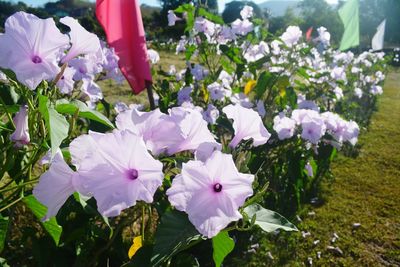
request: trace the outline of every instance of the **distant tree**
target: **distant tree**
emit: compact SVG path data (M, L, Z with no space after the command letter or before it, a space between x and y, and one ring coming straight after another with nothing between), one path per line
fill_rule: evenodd
M253 10L256 17L260 18L264 18L264 15L262 11L258 5L253 2L249 1L234 1L227 3L224 10L222 14L223 19L225 23L230 23L241 17L240 12L243 8L243 7L247 5L253 7Z
M288 26L292 25L296 25L298 26L304 24L304 22L303 18L295 14L293 8L288 8L283 16L275 17L271 17L269 20L269 32L274 33L272 34L278 35L282 34Z
M330 5L324 0L304 0L299 3L298 7L301 9L301 16L303 19L303 23L300 25L303 31L306 31L308 28L313 27L315 31L318 27L322 26L326 28L331 34L331 38L333 43L339 43L341 39L343 32L343 25L338 14L337 10Z
M193 2L196 6L205 8L208 11L212 13L218 13L218 5L217 0L194 0L196 1L188 0L159 0L161 7L161 11L158 13L154 13L154 27L160 30L157 32L159 33L158 38L168 38L166 39L173 38L178 39L184 32L185 27L184 23L179 23L173 27L168 27L168 21L167 16L169 10L174 10L183 4L185 4Z
M371 43L372 38L376 31L377 26L386 18L385 42L391 45L400 45L400 1L398 0L360 0L360 32L362 45L369 47Z

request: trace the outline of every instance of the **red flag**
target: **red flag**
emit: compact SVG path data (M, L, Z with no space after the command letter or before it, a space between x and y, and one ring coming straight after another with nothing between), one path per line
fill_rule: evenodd
M313 32L313 27L311 27L307 30L306 35L306 40L309 41L311 40L312 30Z
M137 94L144 90L147 84L152 81L150 66L147 57L147 52L145 34L140 9L137 0L96 0L96 16L106 33L108 44L115 49L116 54L120 57L119 66L122 72L128 81L134 93Z

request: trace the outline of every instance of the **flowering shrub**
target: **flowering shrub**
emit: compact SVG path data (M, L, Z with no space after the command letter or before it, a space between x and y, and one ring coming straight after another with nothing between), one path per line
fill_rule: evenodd
M178 70L173 65L168 72L155 69L160 58L156 50L149 50L149 59L155 67L153 72L156 77L154 85L158 109L144 112L139 106L118 103L114 125L97 80L110 78L123 82L118 68L118 58L111 49L69 17L59 20L71 29L68 34L61 33L52 19L40 19L33 15L19 12L7 19L4 34L0 35L1 98L2 120L0 129L2 146L1 165L2 187L1 218L4 231L13 219L13 205L22 200L42 222L43 227L55 242L48 245L55 254L72 259L70 264L95 265L108 261L112 265L126 263L140 265L189 264L176 255L186 255L184 251L202 241L212 240L214 263L219 266L235 244L230 236L239 231L250 231L257 227L268 233L277 230L296 231L296 227L279 214L263 207L273 208L290 215L328 172L330 163L339 148L356 144L361 125L366 123L374 107L376 95L381 94L384 77L383 54L365 52L357 56L350 52L339 52L330 47L330 33L323 27L318 29L318 37L309 43L303 43L301 29L291 25L279 38L269 36L260 20L252 19L253 8L246 6L241 13L241 18L225 26L221 18L188 4L168 13L169 24L186 23L186 35L176 44L176 53L185 53L186 69ZM128 254L123 238L123 228L132 224L136 238ZM56 257L47 256L47 261L57 261ZM41 238L31 241L40 245ZM197 259L187 258L193 263Z

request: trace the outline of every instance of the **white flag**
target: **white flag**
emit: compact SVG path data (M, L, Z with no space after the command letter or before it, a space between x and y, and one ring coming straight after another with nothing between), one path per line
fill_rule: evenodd
M376 33L372 39L372 49L376 51L376 50L380 50L383 49L384 43L384 37L385 29L386 19L384 19L377 28L377 32Z

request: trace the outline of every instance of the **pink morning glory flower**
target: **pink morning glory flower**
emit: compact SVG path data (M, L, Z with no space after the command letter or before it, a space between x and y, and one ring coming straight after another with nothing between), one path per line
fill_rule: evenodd
M225 89L222 85L217 82L213 82L207 86L207 89L210 94L210 98L213 100L223 100L226 96L230 96L230 91Z
M24 146L25 145L29 144L30 140L30 138L28 126L28 108L25 104L24 106L21 106L19 110L16 114L13 119L14 124L16 127L15 131L11 134L10 139L11 141L15 142L15 146L20 148Z
M325 133L326 129L323 119L319 118L314 118L306 117L302 122L301 124L302 128L302 132L301 137L306 140L310 141L313 144L317 144L321 138Z
M5 26L5 33L0 35L0 67L4 68L8 68L14 71L19 81L28 87L33 90L44 80L52 80L60 71L58 64L58 57L61 50L67 48L69 44L67 36L61 33L55 24L53 18L45 19L40 19L34 15L23 12L18 12L6 19Z
M359 131L360 130L358 125L357 123L353 121L350 121L346 123L346 130L344 133L344 140L350 142L353 146L357 143L358 139Z
M214 151L219 150L217 151L221 151L222 147L222 145L216 142L204 142L206 143L201 143L196 150L194 154L195 155L195 159L198 160L205 162L206 160L210 158Z
M63 63L67 62L72 59L80 55L92 54L96 54L96 55L100 60L102 57L102 50L99 38L94 34L89 32L79 24L77 20L71 17L64 17L60 19L61 23L69 27L71 30L69 33L70 41L72 45L67 54L62 60Z
M148 112L141 112L135 108L131 108L119 114L116 119L116 124L119 130L129 130L142 137L148 149L155 155L165 152L170 147L182 142L183 138L181 134L180 128L176 122L169 116L163 113L158 109Z
M167 17L168 19L168 26L174 26L177 20L178 21L182 19L180 18L178 18L172 10L169 10L168 13Z
M204 120L211 124L215 124L219 116L219 111L214 105L210 104L208 104L207 109L202 113L203 117Z
M241 19L237 19L231 24L232 30L232 31L234 34L241 35L245 36L246 35L254 29L253 23L248 20L249 19L239 20Z
M190 221L201 234L209 238L211 238L216 235L230 223L241 219L242 215L238 211L239 207L243 205L247 197L253 195L252 184L255 175L239 173L235 165L231 155L225 154L219 151L215 151L206 162L196 161L190 161L183 164L182 172L173 179L172 185L167 191L168 198L170 202L175 208L188 214Z
M202 17L197 17L195 21L194 26L195 30L199 32L203 32L208 38L214 35L216 31L216 24Z
M157 51L152 49L148 49L147 52L147 56L149 61L153 64L155 64L159 62L160 61L160 57L158 52Z
M112 71L114 69L118 68L118 64L119 58L115 53L114 47L113 49L112 47L110 48L106 47L106 44L104 44L103 50L104 56L105 54L104 60L102 65L104 69L108 71Z
M77 159L81 159L78 170L84 190L96 199L99 212L103 215L109 217L117 216L125 209L135 205L137 201L144 201L150 204L153 200L153 196L158 187L161 186L163 180L162 163L151 156L147 150L142 138L128 130L122 131L116 130L111 133L103 134L90 132L88 137L77 139L73 141L75 148L81 145L81 149L71 150L71 155ZM75 155L74 151L79 151L83 155Z
M307 162L305 166L305 171L306 169L307 174L309 177L313 177L314 176L313 171L313 169L310 163L311 162Z
M236 104L237 105L229 105L223 108L223 112L227 115L228 118L233 120L233 126L235 133L235 135L230 144L231 147L236 147L241 140L246 140L253 139L253 146L257 146L265 144L271 136L265 127L258 113L251 109L245 108L240 105Z
M86 94L89 98L91 102L96 102L102 99L103 99L103 95L101 89L93 80L89 79L83 79L83 82L81 87L81 91Z
M183 151L189 150L194 151L198 148L200 144L207 142L216 143L214 137L209 130L207 126L207 122L203 118L202 114L196 109L189 109L181 107L177 107L170 109L170 116L177 124L181 132L180 134L182 138L182 140L168 147L168 154L174 154Z
M74 88L74 82L73 77L75 73L75 69L74 69L70 67L65 68L65 69L63 74L59 81L56 84L62 94L71 94Z
M295 26L289 26L286 30L281 36L282 41L288 46L291 47L297 43L301 37L302 36L302 32L299 27Z
M186 86L182 88L178 91L178 96L177 101L178 99L178 105L182 105L185 102L190 102L192 101L191 94L193 90L194 89L190 86Z
M75 73L73 77L74 81L79 81L85 79L93 79L96 74L102 71L101 67L98 63L95 57L92 57L87 56L83 57L75 58L72 59L68 62L69 66L75 69Z
M294 135L295 127L296 127L296 123L294 120L283 115L276 115L278 116L274 117L274 122L273 129L277 132L279 140L282 140L290 138Z
M61 153L56 153L51 163L50 168L43 174L42 174L38 183L33 190L33 194L37 200L47 207L47 212L43 220L47 220L56 215L58 211L68 198L80 187L79 183L80 183L78 174L71 169L65 162L63 158Z
M243 20L250 18L253 16L253 7L247 5L246 4L240 12L240 14Z

